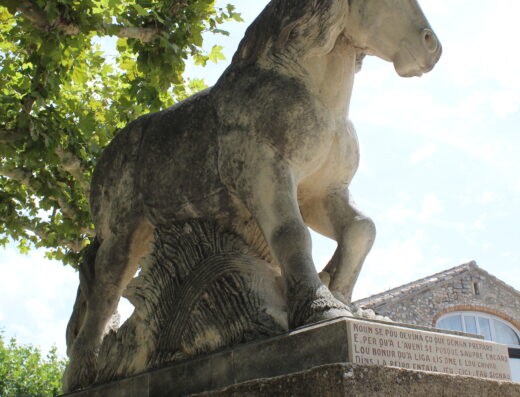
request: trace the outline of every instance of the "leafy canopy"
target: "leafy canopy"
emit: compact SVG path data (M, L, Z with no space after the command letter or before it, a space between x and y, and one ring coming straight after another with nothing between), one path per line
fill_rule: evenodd
M7 344L4 340L2 333L0 331L0 396L5 397L16 397L20 396L29 397L38 397L55 396L61 393L61 379L66 365L66 361L58 356L55 346L44 358L40 350L31 345L19 345L14 337Z
M94 235L88 204L90 178L98 156L120 127L144 113L160 110L205 87L202 80L186 81L183 77L186 60L190 57L199 65L222 59L221 47L216 46L208 53L202 50L203 32L228 33L218 28L223 22L232 19L242 21L232 5L218 9L214 0L0 0L0 244L5 245L11 237L24 253L32 246L47 248L47 256L75 266L80 259L80 253ZM98 44L107 36L117 37L116 54L105 54Z

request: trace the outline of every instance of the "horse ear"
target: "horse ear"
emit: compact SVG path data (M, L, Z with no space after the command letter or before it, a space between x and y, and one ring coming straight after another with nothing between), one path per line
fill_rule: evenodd
M362 67L363 61L366 55L365 53L358 52L356 56L355 71L356 73L360 71Z

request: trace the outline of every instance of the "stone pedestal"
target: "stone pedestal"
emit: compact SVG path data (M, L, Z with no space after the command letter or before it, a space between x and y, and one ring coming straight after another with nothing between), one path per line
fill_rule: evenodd
M500 381L510 379L510 373L506 347L494 343L440 331L357 319L341 318L296 330L281 336L243 345L224 351L79 392L68 395L79 397L138 397L170 397L190 395L212 396L364 396L467 396L520 397L520 384Z
M485 380L462 376L447 375L436 373L427 373L396 368L347 364L331 364L313 368L309 370L284 376L246 382L219 390L191 395L199 397L263 397L267 396L328 397L458 397L520 397L520 384Z

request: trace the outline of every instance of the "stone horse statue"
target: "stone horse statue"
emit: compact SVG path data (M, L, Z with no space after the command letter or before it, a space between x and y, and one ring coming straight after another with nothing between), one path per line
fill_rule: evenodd
M88 384L83 371L95 358L108 323L125 288L137 271L140 258L146 255L156 226L191 219L208 219L235 233L264 258L279 265L284 282L289 324L291 328L324 319L351 314L347 305L363 262L375 239L375 224L354 206L348 188L358 166L359 150L355 129L347 117L355 74L365 53L392 62L400 77L419 76L433 68L441 54L441 45L415 0L273 0L248 29L230 65L214 86L166 110L138 118L118 133L99 160L92 182L91 209L97 233L90 262L81 267L78 297L68 330L69 367L65 376L65 390L71 390ZM311 238L307 227L338 242L336 252L319 279L311 256Z

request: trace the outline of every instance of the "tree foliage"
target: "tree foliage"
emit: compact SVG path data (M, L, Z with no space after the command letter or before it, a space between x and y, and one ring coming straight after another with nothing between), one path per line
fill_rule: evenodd
M208 53L202 50L203 32L227 33L219 28L220 24L229 19L241 20L232 5L218 9L213 0L0 0L0 244L6 244L9 238L18 241L21 251L27 251L31 244L49 249L47 255L73 265L78 263L81 251L94 235L88 204L90 178L98 156L117 130L139 115L166 107L204 87L202 80L186 81L183 77L186 59L192 58L198 65L222 59L221 47L216 46ZM99 44L109 36L117 38L116 54L104 54Z
M14 337L7 343L4 342L2 333L0 333L0 396L5 397L36 397L55 396L61 393L61 380L66 363L66 361L58 356L55 346L44 358L40 350L31 345L19 345Z

